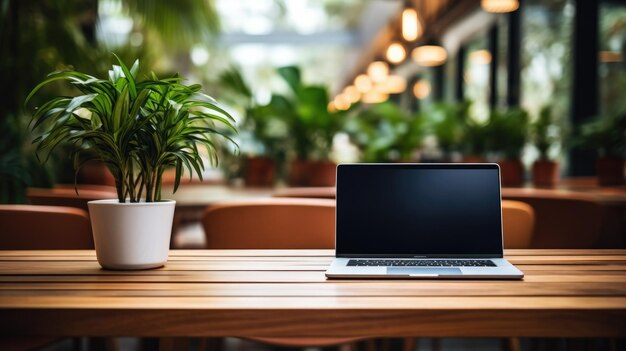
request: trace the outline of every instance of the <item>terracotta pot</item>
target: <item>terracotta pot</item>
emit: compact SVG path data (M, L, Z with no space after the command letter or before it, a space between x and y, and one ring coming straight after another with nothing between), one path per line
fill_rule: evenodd
M290 186L335 186L336 168L336 163L329 161L292 160L290 164L288 182Z
M626 184L626 181L624 173L625 163L626 163L624 158L610 157L603 158L599 158L596 162L596 169L598 180L598 184L601 186L609 186L622 185Z
M276 162L272 159L268 157L250 157L245 160L245 169L244 180L246 186L257 186L262 187L273 186L276 178Z
M336 178L336 163L329 161L314 161L309 164L309 173L308 186L319 186L317 187L335 186Z
M538 187L553 187L558 183L559 179L559 166L557 162L546 160L537 160L533 165L532 170L533 184Z
M291 186L307 186L309 177L308 170L309 172L309 161L305 160L292 160L289 165L288 180L288 184Z
M86 163L81 167L77 175L77 182L80 184L87 184L104 185L115 186L115 180L113 176L109 170L104 163L99 161L94 160Z
M477 155L464 155L462 159L462 162L465 163L483 163L487 162L485 158L481 156Z
M513 187L522 186L524 182L524 166L520 160L504 160L497 163L500 165L501 173L501 180L502 186L509 187Z

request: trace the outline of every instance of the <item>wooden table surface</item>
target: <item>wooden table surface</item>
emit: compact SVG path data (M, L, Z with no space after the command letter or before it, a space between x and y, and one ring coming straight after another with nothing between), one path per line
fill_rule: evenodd
M29 336L253 336L261 337L292 336L304 337L353 336L439 336L444 337L505 336L626 337L626 250L508 250L505 256L527 274L523 281L399 280L327 280L323 274L332 258L332 250L172 250L167 267L145 271L107 271L99 268L93 251L0 251L0 337Z

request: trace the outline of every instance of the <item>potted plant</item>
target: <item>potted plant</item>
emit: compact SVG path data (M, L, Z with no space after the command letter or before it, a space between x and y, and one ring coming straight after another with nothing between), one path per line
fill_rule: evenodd
M266 105L259 105L255 100L251 89L237 68L233 66L219 75L219 83L224 92L230 93L230 98L245 108L244 118L240 126L243 136L250 136L242 139L242 152L245 156L241 168L244 181L247 186L273 186L277 179L281 162L285 157L284 152L287 139L287 129L283 120L274 115L270 104Z
M86 150L104 163L114 176L118 199L91 201L89 207L98 261L102 267L112 269L148 269L162 266L167 262L175 201L161 199L161 184L164 171L172 167L176 169L174 191L178 188L183 172L196 173L201 179L203 166L201 148L205 149L212 162L217 162L216 142L212 137L219 134L232 142L215 124L234 130L233 118L210 97L202 93L200 85L185 85L180 77L158 79L155 74L144 80L137 80L138 61L129 69L116 55L119 65L113 65L106 80L75 71L55 72L33 89L26 99L26 104L41 87L56 81L67 81L80 93L73 97L59 96L37 107L32 119L32 129L42 133L33 140L38 156L43 154L44 163L52 149L64 141L78 146L70 153L76 170L89 159L80 157Z
M552 112L551 107L547 106L542 108L536 121L531 126L531 136L534 143L539 152L539 158L533 163L532 172L533 184L539 187L543 186L550 187L554 186L558 183L559 177L559 166L557 162L549 159L548 153L553 144L557 141L557 127L553 121Z
M329 101L328 89L324 86L303 84L299 68L292 66L279 68L278 72L290 89L290 94L284 95L274 94L268 106L272 115L281 119L286 124L288 132L288 145L291 161L289 167L288 184L299 186L335 186L336 164L329 159L334 136L342 128L344 111L329 112L327 108Z
M466 124L467 114L470 104L468 101L460 103L445 103L443 102L435 104L431 110L426 115L430 122L430 128L437 141L438 146L443 154L443 161L449 161L454 159L453 155L461 151L464 137L464 125Z
M361 157L364 162L414 162L417 149L422 145L426 130L425 117L421 112L411 115L402 110L395 102L387 101L359 110L346 121L345 129L351 140L361 151Z
M624 173L626 149L626 107L619 112L602 118L597 118L581 126L577 142L587 149L597 150L598 158L596 162L596 171L599 185L604 186L622 185L626 183Z
M501 169L501 181L503 186L519 186L523 185L524 179L524 167L521 161L521 154L526 143L528 135L528 116L527 112L521 109L511 109L504 112L496 110L492 111L487 126L487 141L488 149L498 154L501 160L498 162Z

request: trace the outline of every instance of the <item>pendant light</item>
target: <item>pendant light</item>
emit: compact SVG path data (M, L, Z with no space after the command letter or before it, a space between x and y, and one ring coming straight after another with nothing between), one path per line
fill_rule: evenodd
M389 46L386 51L385 56L388 61L393 64L398 64L404 61L406 57L406 50L401 43L396 41L397 42L392 42Z
M494 13L507 13L516 11L519 7L519 0L481 0L481 6L484 11Z
M389 74L389 66L386 62L382 61L375 61L370 63L367 69L367 73L372 82L377 83L381 82L385 80Z
M412 58L418 65L426 67L432 67L439 66L445 63L447 59L447 51L443 47L433 41L428 44L416 47L411 54Z
M403 39L409 42L415 41L421 37L423 33L423 23L418 13L412 6L410 2L407 2L405 8L402 13L401 26Z

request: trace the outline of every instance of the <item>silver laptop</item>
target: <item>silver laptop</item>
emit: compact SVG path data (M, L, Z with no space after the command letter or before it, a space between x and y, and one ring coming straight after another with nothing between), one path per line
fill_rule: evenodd
M342 164L337 167L336 198L336 257L327 271L325 276L332 278L464 278L519 279L523 277L523 273L503 258L503 242L500 179L498 164Z

